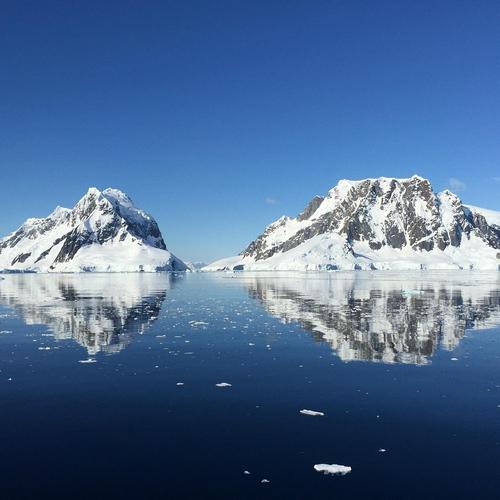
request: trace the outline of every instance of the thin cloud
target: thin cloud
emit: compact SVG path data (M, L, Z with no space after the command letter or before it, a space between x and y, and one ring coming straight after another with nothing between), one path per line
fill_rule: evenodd
M451 191L457 193L465 191L466 187L466 184L462 181L456 178L452 177L451 177L448 182L449 188Z
M265 203L269 205L274 205L278 203L278 202L275 198L271 197L266 197L265 199Z
M493 179L492 177L493 181L498 182L500 182L500 177L493 177Z

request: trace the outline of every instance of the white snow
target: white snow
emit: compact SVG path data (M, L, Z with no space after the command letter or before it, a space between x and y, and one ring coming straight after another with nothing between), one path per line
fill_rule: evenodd
M319 472L322 472L327 475L345 475L353 469L349 466L340 465L336 464L314 464L314 469Z
M482 208L471 205L465 205L473 212L479 213L480 215L484 216L488 224L492 224L500 226L500 211L496 211Z
M221 259L214 262L202 268L203 271L217 271L232 270L234 266L239 264L243 261L241 256L235 256Z

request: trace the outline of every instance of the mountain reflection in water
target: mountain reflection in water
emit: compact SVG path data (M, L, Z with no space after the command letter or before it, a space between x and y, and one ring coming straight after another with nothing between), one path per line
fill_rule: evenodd
M179 278L174 275L137 273L133 274L35 274L10 275L0 282L0 303L13 308L27 325L45 324L57 339L73 339L86 348L89 354L93 355L99 352L112 353L119 352L130 343L133 334L145 332L160 314L161 307L168 291Z
M180 281L187 301L184 320L200 307L203 300L221 293L224 298L235 286L242 299L248 294L262 303L267 313L286 323L297 322L319 341L326 341L343 361L359 360L392 363L427 364L438 348L454 350L468 329L492 328L500 324L500 278L498 273L456 272L407 272L403 275L392 272L288 273L237 273L229 275L232 279L228 282L226 274L200 274L183 277L170 274L43 274L10 275L0 282L0 304L10 307L28 325L45 324L56 339L73 339L88 350L89 354L119 352L132 341L134 334L144 333L159 316L168 291Z
M250 296L262 302L267 312L285 322L297 322L319 340L328 342L343 361L359 360L392 363L426 364L439 347L446 350L454 350L464 335L466 330L491 328L500 324L500 281L497 273L484 274L464 272L404 273L404 277L391 272L367 273L299 274L252 276L245 280Z

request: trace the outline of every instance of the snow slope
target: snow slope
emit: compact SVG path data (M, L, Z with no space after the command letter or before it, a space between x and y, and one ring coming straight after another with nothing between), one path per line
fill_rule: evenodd
M407 179L380 178L357 181L342 180L325 197L315 196L301 214L294 218L284 216L273 223L238 256L219 260L205 267L205 271L230 269L247 270L302 270L401 269L500 269L500 213L462 204L461 200L451 192L434 193L429 181L417 175Z
M6 271L59 272L144 272L186 270L185 264L168 251L156 222L149 214L134 206L132 200L124 193L116 189L109 188L101 192L96 188L90 188L73 209L58 207L46 218L30 218L17 230L0 241L0 270Z
M500 212L488 209L486 209L470 205L465 206L473 212L481 214L486 220L490 224L500 226Z

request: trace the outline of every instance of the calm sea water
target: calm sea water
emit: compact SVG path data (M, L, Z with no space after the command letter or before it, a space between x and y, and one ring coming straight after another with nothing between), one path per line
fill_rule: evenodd
M294 274L90 275L6 275L0 282L0 423L2 449L0 464L2 498L232 498L336 498L391 499L432 498L500 498L500 273L357 273ZM341 464L353 469L344 476L325 475L313 469L315 464ZM301 415L302 408L322 412L324 416Z

